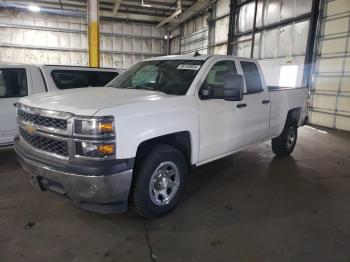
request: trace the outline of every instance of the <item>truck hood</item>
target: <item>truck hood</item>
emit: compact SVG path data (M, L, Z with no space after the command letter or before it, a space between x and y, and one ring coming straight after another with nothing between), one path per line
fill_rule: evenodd
M21 99L20 102L28 106L58 111L69 112L77 115L92 116L98 111L104 108L117 106L134 103L158 100L173 96L158 92L144 90L126 89L119 89L111 87L92 87L88 88L84 88L62 91L39 94Z

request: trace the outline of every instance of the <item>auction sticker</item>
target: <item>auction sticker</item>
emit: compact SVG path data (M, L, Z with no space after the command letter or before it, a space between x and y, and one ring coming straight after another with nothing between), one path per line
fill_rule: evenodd
M177 68L177 69L182 70L195 70L195 71L199 70L201 66L199 65L184 64L180 64Z

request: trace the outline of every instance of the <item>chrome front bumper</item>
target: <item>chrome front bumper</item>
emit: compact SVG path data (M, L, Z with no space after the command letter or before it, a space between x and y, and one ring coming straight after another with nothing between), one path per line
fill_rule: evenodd
M60 194L71 200L80 207L87 210L102 213L117 213L126 211L129 193L131 185L133 169L131 169L113 174L103 175L86 175L67 172L56 170L51 167L30 159L21 150L20 141L15 141L15 149L18 160L24 170L28 175L30 182L37 188L42 191L49 190ZM81 170L85 170L83 166Z

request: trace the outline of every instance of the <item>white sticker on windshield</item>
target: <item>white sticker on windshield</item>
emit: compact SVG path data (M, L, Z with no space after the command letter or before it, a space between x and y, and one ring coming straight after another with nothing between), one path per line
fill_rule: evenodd
M199 65L184 64L180 64L177 68L177 69L182 70L195 70L195 71L199 70L201 66Z

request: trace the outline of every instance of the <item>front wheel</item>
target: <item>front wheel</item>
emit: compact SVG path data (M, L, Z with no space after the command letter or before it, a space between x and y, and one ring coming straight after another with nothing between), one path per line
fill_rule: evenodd
M284 129L282 133L279 137L272 139L272 149L274 153L278 156L286 156L290 155L293 151L295 147L297 139L297 126L289 124Z
M183 192L187 170L186 162L184 156L174 147L166 145L157 145L139 165L136 171L134 185L131 193L132 200L136 213L145 218L151 218L160 216L172 210L178 203Z

